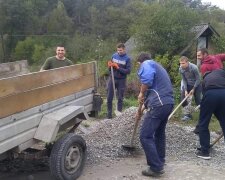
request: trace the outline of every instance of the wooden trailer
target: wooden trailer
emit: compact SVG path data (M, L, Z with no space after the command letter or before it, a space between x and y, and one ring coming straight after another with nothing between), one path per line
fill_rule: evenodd
M74 134L74 130L80 123L84 119L89 118L89 114L97 109L93 106L94 102L97 82L96 73L96 62L80 64L45 71L32 73L1 79L0 80L0 154L1 158L6 158L9 154L17 152L18 153L28 148L41 141L46 143L55 142L50 155L50 168L51 172L56 179L66 180L75 179L80 176L83 168L86 156L86 143L82 137ZM68 128L71 127L71 131L59 139L56 139L59 132Z

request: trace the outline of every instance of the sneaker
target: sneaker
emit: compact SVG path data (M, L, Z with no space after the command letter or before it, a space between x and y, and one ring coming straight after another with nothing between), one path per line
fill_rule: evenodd
M164 170L158 171L154 171L149 168L147 168L147 169L142 171L142 175L146 176L159 177L166 172Z
M187 115L184 116L180 119L183 121L187 121L192 120L190 119L192 118Z
M209 153L203 153L202 151L198 151L196 154L197 157L207 160L211 159L211 156L210 158Z

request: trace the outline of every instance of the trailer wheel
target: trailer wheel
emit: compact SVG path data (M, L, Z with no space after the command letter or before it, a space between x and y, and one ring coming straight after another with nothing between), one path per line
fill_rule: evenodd
M76 135L72 133L68 133L58 140L54 145L51 152L50 159L50 169L51 173L56 179L63 180L73 180L78 178L81 174L84 167L85 162L86 158L86 144L84 140L81 136Z

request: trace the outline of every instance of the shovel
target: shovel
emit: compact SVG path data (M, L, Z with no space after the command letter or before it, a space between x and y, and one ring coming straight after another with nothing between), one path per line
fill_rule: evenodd
M170 119L177 110L186 100L190 95L189 93L181 102L181 103L177 105L177 106L169 116L168 119L169 121Z
M120 116L122 113L119 111L118 111L117 107L116 94L115 82L113 68L111 65L111 75L112 79L113 89L115 101L114 100L115 104L115 111L114 112L116 116Z
M211 145L210 143L210 148L211 148L224 136L222 132L212 143Z
M140 115L141 116L136 116L135 119L134 129L132 135L131 139L130 144L124 145L122 145L122 148L129 151L133 151L135 148L135 146L133 145L135 134L136 136L136 133L139 122L144 110L145 110L145 107L141 104L140 105L139 103L138 112Z

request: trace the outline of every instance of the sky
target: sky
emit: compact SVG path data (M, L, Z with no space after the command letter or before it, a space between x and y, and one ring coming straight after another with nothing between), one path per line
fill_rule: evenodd
M225 10L225 1L223 0L202 0L202 3L209 2L211 2L212 5L215 5L224 10Z

